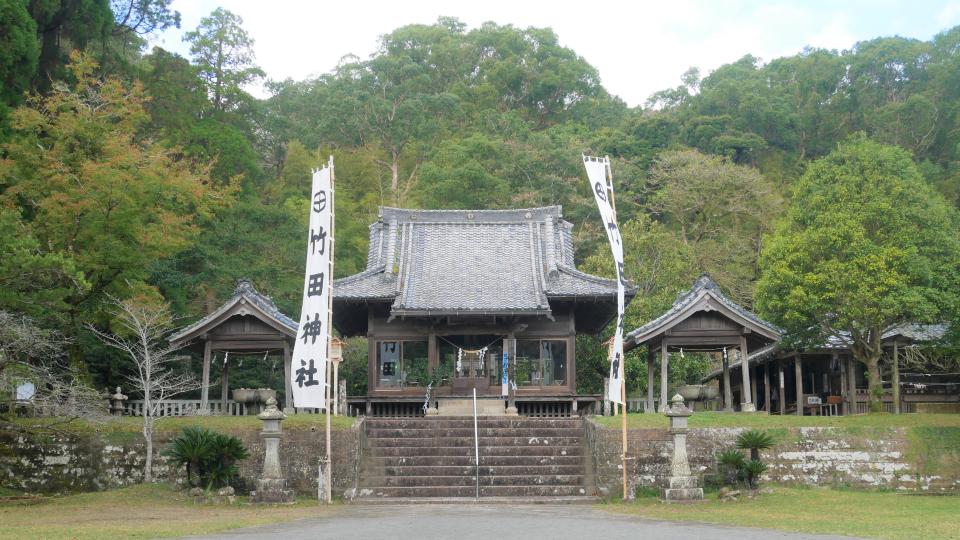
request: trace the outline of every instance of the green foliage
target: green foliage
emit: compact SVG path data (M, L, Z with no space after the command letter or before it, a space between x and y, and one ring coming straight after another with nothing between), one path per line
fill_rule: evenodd
M229 485L232 480L238 476L237 461L249 458L249 453L240 439L234 436L223 434L201 427L191 426L185 428L171 442L165 454L177 463L186 466L188 484L193 486L202 485L209 489L215 489Z
M760 478L768 469L768 465L757 459L751 459L744 462L740 467L740 471L748 487L752 489L756 489Z
M936 322L952 316L960 305L960 216L925 182L906 151L858 136L847 141L830 155L813 163L796 187L790 209L774 236L768 241L761 262L763 274L758 286L758 309L771 320L787 329L794 344L816 345L829 336L850 337L854 357L867 365L870 393L876 403L880 389L879 359L881 334L895 324L918 321Z
M94 77L95 66L86 56L76 55L70 67L77 82L74 86L59 85L46 97L34 97L13 114L16 136L2 147L7 158L0 163L0 205L20 216L23 234L36 239L38 255L68 271L62 278L79 277L72 294L62 297L77 324L96 312L105 293L126 296L136 290L147 276L147 270L154 261L186 247L197 231L197 221L221 204L228 191L211 189L202 173L167 148L138 136L146 118L143 89L137 84L128 85L114 78L100 79Z
M231 110L247 99L242 87L264 76L263 70L254 65L253 41L242 27L242 19L224 8L218 7L207 17L202 18L197 29L185 34L184 39L190 43L190 51L195 61L200 78L205 82L207 91L214 108L220 111Z
M21 0L1 0L0 5L0 25L4 30L0 35L0 87L0 103L7 105L17 105L22 101L24 92L29 88L30 82L36 71L39 54L39 50L36 37L37 31L36 21L31 18L25 2Z
M728 449L720 452L717 456L717 461L722 482L729 485L736 484L739 478L741 470L746 461L743 455L739 450L733 449Z
M759 460L759 450L763 450L771 448L776 444L775 440L770 434L765 431L754 429L741 432L736 439L735 444L738 449L750 450L751 460Z

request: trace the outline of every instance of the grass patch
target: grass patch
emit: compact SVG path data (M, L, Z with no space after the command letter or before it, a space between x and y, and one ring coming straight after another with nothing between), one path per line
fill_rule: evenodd
M214 533L230 529L266 524L335 513L336 508L319 506L316 501L304 500L289 506L254 506L243 504L232 506L216 506L196 505L184 494L165 484L145 484L107 491L52 498L41 504L29 506L0 505L0 540L27 538L62 539L92 539L105 540L127 538L155 538Z
M815 488L775 488L775 492L751 500L745 499L730 503L720 503L714 494L708 494L708 502L700 504L663 504L655 497L643 497L632 503L611 504L599 506L610 511L666 520L706 522L737 526L758 527L808 533L834 534L898 540L913 540L919 538L960 538L960 496L914 496L896 493Z
M960 428L952 428L920 426L911 429L908 434L910 444L908 457L916 464L918 472L922 474L936 474L946 477L960 477Z
M905 414L897 415L881 413L847 416L821 416L771 415L751 413L696 412L689 420L690 427L734 427L759 428L822 427L836 427L868 430L872 428L905 427L909 428L922 427L932 428L949 427L960 427L960 414ZM631 413L627 415L628 428L668 428L669 424L667 417L657 414ZM622 418L610 416L596 416L592 418L605 427L620 428Z
M54 427L58 430L71 433L83 433L140 434L142 430L142 419L138 417L116 417L100 424L80 419L65 422L59 418L20 418L15 421L22 426L42 429L46 427ZM187 416L163 418L157 419L156 428L158 432L174 432L188 426L200 426L223 432L261 430L264 423L254 416ZM283 423L283 429L325 429L325 414L298 414L289 416ZM345 430L350 428L356 419L344 416L331 416L331 430Z

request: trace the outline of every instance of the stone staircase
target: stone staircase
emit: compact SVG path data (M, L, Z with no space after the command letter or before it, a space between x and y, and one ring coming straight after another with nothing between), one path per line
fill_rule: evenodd
M477 496L474 438L474 422L472 417L422 417L418 418L367 418L364 422L364 436L357 498L359 502L390 502L402 499L439 502L445 500L473 500ZM594 500L594 490L589 472L583 427L579 418L533 418L500 416L478 418L479 452L479 499L485 500L522 498L531 502L588 502Z

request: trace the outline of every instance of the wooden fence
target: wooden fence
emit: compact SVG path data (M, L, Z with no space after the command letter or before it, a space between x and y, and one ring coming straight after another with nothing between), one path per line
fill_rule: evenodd
M200 414L201 400L165 400L161 405L158 412L158 416L190 416ZM221 401L209 401L207 414L212 415L241 416L246 414L246 407L244 403L228 400L226 412ZM144 400L127 400L124 405L124 414L131 416L142 416L144 409Z

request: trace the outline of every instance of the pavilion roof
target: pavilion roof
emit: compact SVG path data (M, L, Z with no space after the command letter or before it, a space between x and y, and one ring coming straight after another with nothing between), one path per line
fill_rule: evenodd
M718 285L706 274L702 274L694 283L692 288L679 294L676 300L670 308L658 317L626 334L624 340L626 349L629 350L659 336L698 311L717 309L738 323L756 332L773 341L778 341L783 333L782 329L758 316L751 311L741 306L723 294Z
M365 271L334 281L334 302L339 305L351 302L387 302L393 316L467 315L472 314L516 314L547 315L551 313L551 300L583 300L613 302L615 315L616 281L587 274L576 269L570 223L563 220L560 205L512 210L413 210L382 207L379 221L371 225L367 267ZM636 290L630 289L627 294L632 297Z
M232 296L219 307L204 317L173 334L169 339L172 344L184 345L197 337L209 332L226 320L240 312L258 317L281 333L290 337L296 337L298 324L279 310L271 298L257 291L249 279L243 278L238 281Z

